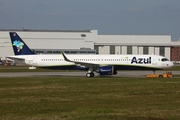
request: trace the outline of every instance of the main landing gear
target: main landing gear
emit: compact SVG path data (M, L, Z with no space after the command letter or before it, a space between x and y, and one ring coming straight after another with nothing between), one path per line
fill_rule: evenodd
M94 73L92 71L91 73L87 73L86 76L86 77L91 78L89 77L94 77Z
M94 77L94 75L93 70L94 72L93 68L89 68L88 73L87 72L86 77L91 78L89 77Z

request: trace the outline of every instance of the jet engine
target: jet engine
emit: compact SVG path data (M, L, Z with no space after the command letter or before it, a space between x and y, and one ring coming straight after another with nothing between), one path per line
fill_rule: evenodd
M100 69L97 71L100 75L112 75L117 74L117 70L114 69L114 66L103 66L98 68Z

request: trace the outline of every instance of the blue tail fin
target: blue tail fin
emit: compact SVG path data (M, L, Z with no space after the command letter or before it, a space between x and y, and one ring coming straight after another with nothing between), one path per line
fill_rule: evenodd
M15 56L16 55L26 55L35 54L25 43L18 35L16 32L9 32L12 44Z

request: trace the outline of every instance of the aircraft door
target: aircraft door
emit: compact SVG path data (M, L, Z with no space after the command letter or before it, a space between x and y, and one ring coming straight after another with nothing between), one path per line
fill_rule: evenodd
M157 58L153 56L152 59L152 65L155 66L157 65Z
M35 57L33 57L33 61L31 62L33 62L33 66L36 66L37 64L37 58Z

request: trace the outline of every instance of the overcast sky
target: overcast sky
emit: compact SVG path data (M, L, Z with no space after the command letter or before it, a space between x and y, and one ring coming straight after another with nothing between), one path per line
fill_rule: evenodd
M0 29L23 29L21 28L41 30L43 29L48 30L98 30L98 34L119 35L171 35L173 40L180 40L180 0L0 0Z

